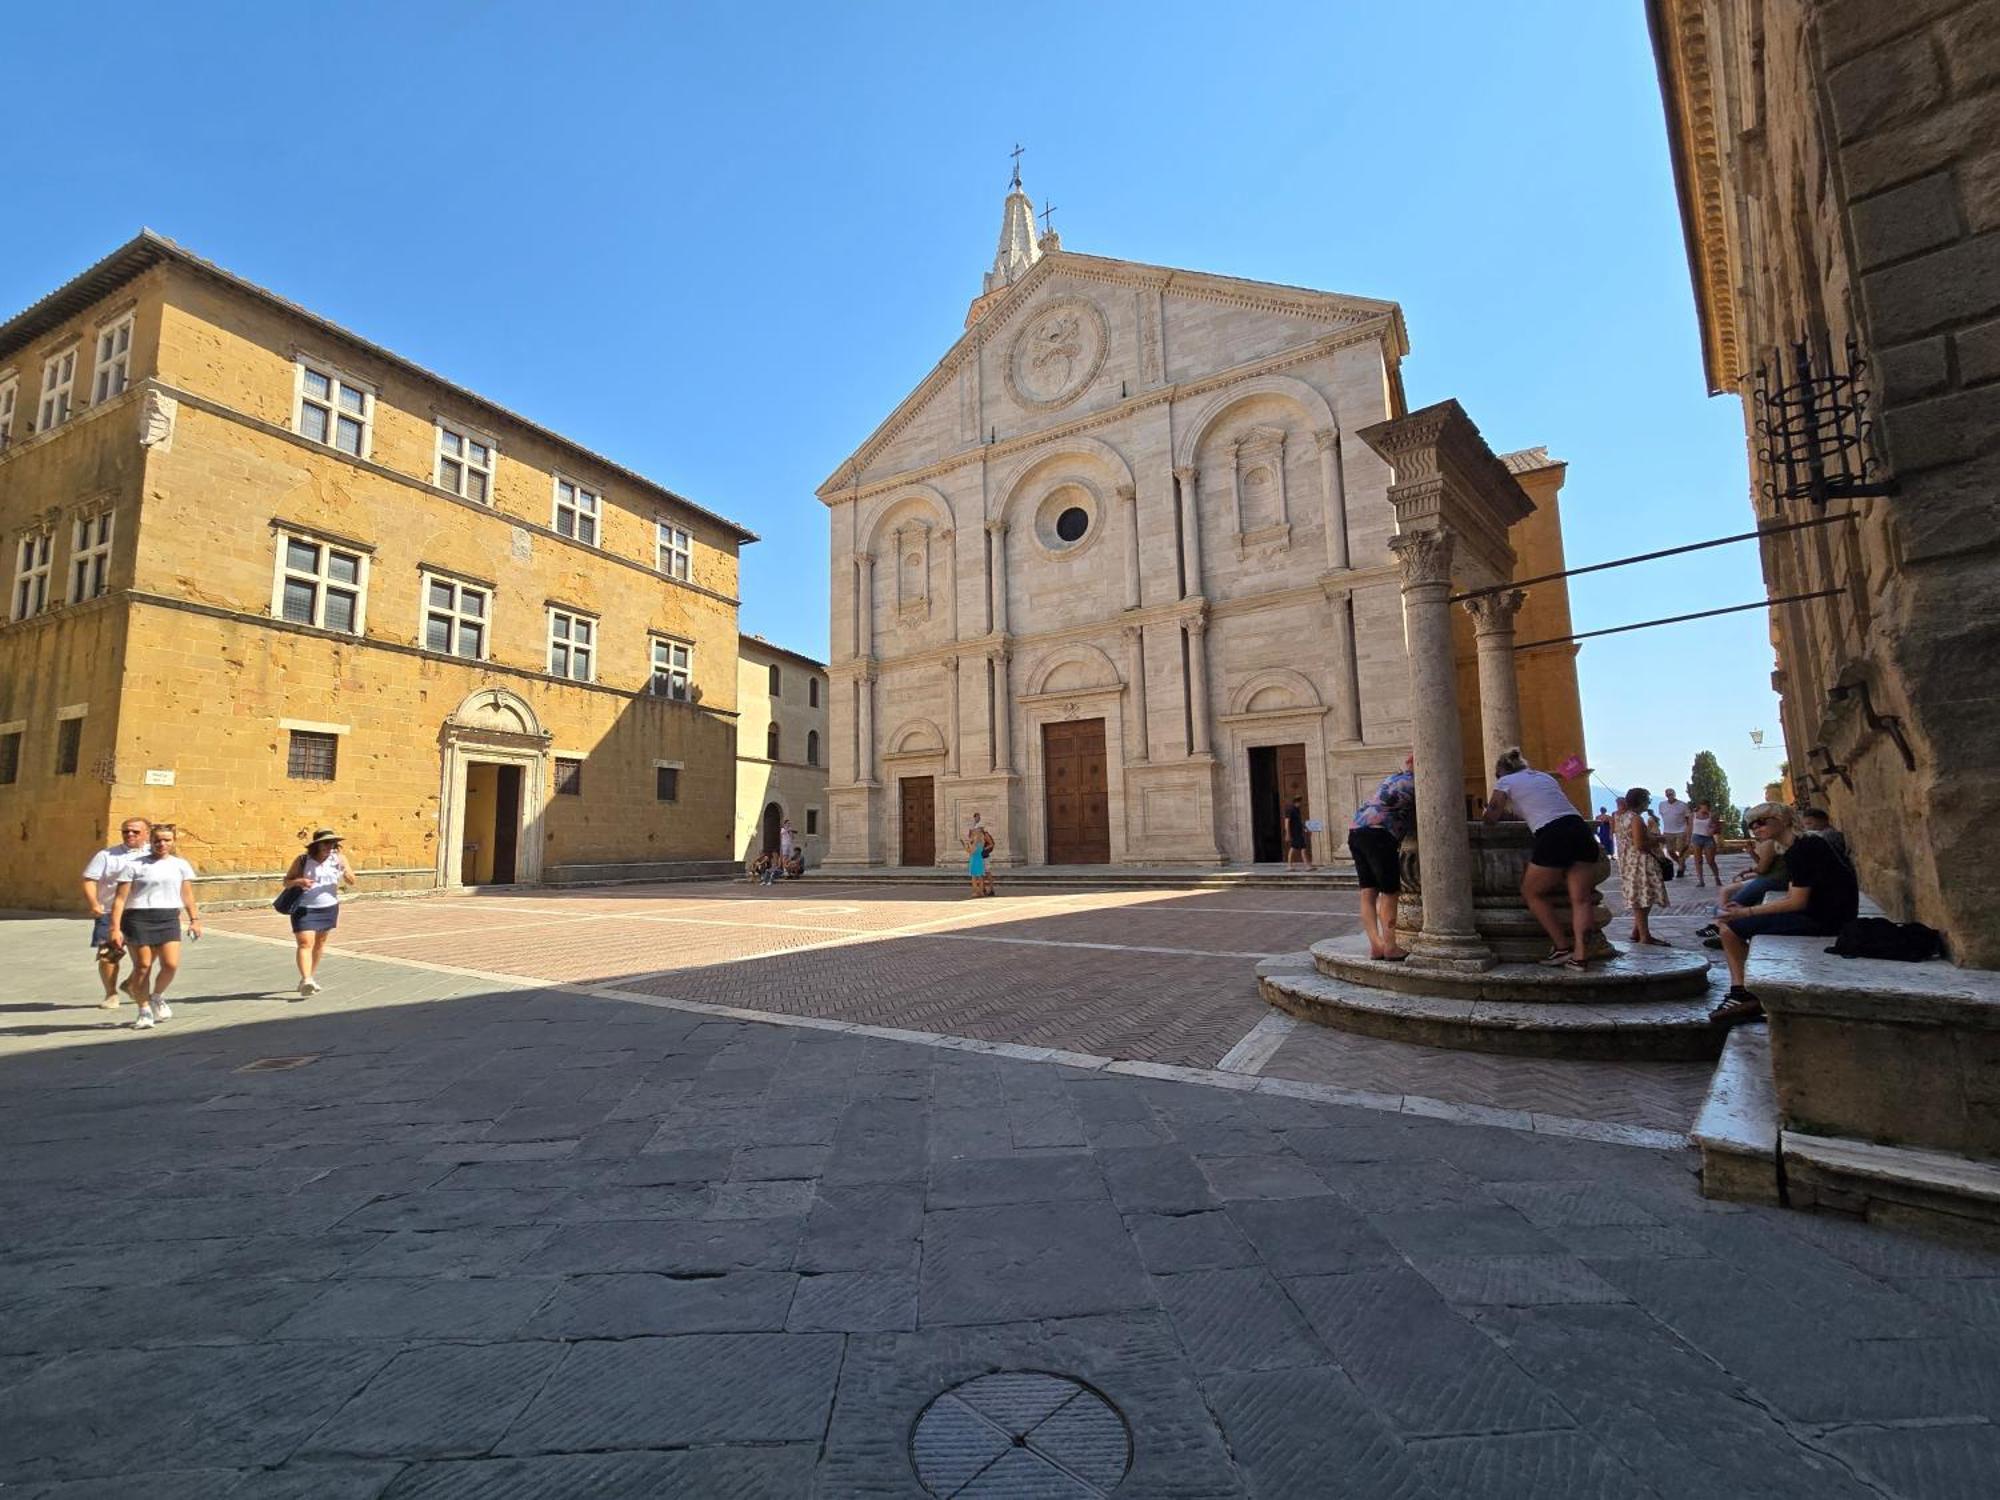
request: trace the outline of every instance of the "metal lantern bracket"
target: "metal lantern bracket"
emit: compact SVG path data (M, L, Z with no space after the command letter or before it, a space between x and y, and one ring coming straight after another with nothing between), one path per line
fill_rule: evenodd
M1904 735L1900 716L1879 714L1873 705L1869 687L1865 680L1830 688L1828 696L1831 701L1844 701L1858 696L1863 720L1872 731L1890 736L1902 757L1906 770L1914 771L1916 767L1915 757Z
M1893 486L1875 476L1874 422L1869 413L1870 396L1863 379L1868 368L1851 333L1844 344L1845 363L1837 367L1830 352L1825 358L1826 369L1818 368L1814 344L1806 339L1794 343L1788 353L1774 349L1769 363L1759 368L1754 382L1755 428L1765 477L1761 486L1765 497L1778 504L1808 499L1817 510L1830 501L1889 495Z

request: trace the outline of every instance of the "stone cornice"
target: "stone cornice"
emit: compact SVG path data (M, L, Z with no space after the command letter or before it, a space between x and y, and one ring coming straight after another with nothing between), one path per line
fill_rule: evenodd
M1381 341L1391 327L1388 319L1376 319L1337 332L1308 344L1190 381L1144 391L1110 407L1068 421L989 444L978 444L931 464L859 484L853 483L849 462L815 492L826 506L864 499L934 479L967 466L998 461L1056 441L1114 425L1142 411L1181 400L1195 398L1257 376L1274 373L1359 344Z
M1670 154L1679 199L1687 254L1702 336L1705 373L1710 394L1736 393L1748 364L1742 343L1729 253L1727 167L1722 127L1717 118L1714 45L1703 0L1648 0L1648 14L1665 113Z

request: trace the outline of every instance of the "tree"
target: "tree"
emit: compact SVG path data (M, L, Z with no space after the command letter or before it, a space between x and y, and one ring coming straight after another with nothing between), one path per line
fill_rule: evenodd
M1704 750L1695 755L1687 784L1687 800L1694 805L1706 801L1721 819L1723 836L1733 838L1741 836L1740 810L1730 802L1730 789L1727 776L1713 752Z

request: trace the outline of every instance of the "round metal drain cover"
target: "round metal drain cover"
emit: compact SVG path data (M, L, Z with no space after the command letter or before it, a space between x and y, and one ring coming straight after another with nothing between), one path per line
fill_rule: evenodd
M1133 1462L1130 1434L1123 1416L1104 1398L1074 1379L1038 1371L989 1373L951 1388L934 1398L917 1420L910 1445L918 1478L928 1492L944 1500L1080 1500L1109 1494L1121 1483Z

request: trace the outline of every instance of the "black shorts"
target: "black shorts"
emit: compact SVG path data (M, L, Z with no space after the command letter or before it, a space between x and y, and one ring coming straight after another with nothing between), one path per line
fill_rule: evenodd
M1310 846L1309 835L1301 828L1287 832L1288 848L1295 850L1309 850Z
M1529 863L1547 868L1566 869L1579 863L1592 863L1603 857L1591 825L1581 815L1572 814L1555 819L1534 831Z
M1347 841L1349 852L1354 861L1359 887L1391 895L1400 894L1399 840L1384 827L1350 828Z

